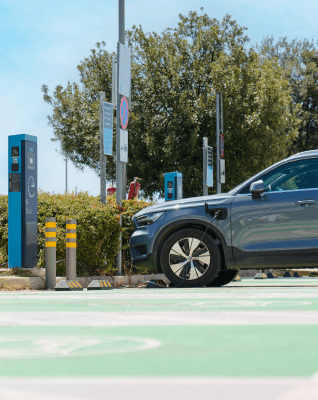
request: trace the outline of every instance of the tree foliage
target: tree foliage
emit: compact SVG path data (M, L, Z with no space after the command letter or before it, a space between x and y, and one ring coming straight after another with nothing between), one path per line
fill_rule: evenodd
M263 41L260 47L261 52L266 59L276 60L282 68L287 79L288 79L292 93L294 104L298 106L300 123L299 126L299 133L291 145L289 151L292 154L296 152L304 151L318 148L318 137L317 133L318 129L318 52L313 42L306 39L299 41L295 39L289 42L284 38L279 39L275 44L274 37L266 37Z
M129 161L127 167L128 180L139 175L144 193L151 196L156 192L163 193L163 173L177 170L183 173L184 197L202 195L203 167L202 143L204 137L208 137L209 144L214 146L216 126L215 100L217 92L222 91L224 106L224 126L226 173L226 183L222 190L229 189L259 170L284 157L290 144L296 138L298 125L297 113L292 99L288 81L277 59L261 57L254 48L247 49L249 40L244 31L229 15L221 21L209 18L207 14L191 12L186 16L180 15L177 29L167 29L161 33L145 33L142 28L133 26L126 34L127 41L132 49L132 104L129 123ZM81 85L70 84L64 89L59 85L55 90L53 96L49 96L47 87L43 85L44 99L53 106L53 112L48 121L62 142L62 147L78 168L87 165L99 172L99 103L95 96L101 91L106 91L106 101L110 101L111 75L111 55L102 43L78 66L81 76ZM112 157L107 157L107 179L114 179L115 171Z

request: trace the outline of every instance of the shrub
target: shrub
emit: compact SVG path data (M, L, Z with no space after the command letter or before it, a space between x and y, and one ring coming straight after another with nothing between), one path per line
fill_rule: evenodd
M2 264L8 261L8 196L6 195L0 195L0 264Z
M45 217L56 217L57 225L57 261L66 259L66 219L76 218L77 222L77 261L81 264L77 264L77 275L81 276L86 272L90 274L116 274L116 255L118 251L120 229L119 220L122 214L123 260L124 268L130 269L129 239L133 231L132 216L141 209L148 206L148 202L135 200L123 201L122 208L118 208L115 201L115 196L108 197L106 206L102 204L97 197L90 196L85 191L77 194L52 194L44 192L39 192L38 197L38 267L45 267ZM8 248L8 196L0 196L0 262L7 262ZM57 262L57 276L65 275L65 261Z
M122 208L119 210L122 216L122 260L123 272L125 269L126 274L130 274L136 272L131 263L131 259L129 247L129 240L133 232L134 227L133 226L132 216L142 209L151 205L152 204L143 200L124 200L122 203ZM116 196L114 195L108 198L108 203L116 207Z

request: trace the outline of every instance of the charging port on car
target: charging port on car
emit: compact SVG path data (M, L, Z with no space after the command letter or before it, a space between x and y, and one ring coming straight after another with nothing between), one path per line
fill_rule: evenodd
M223 220L227 219L228 213L226 208L219 208L211 207L207 204L209 203L205 203L205 212L210 215L214 218L218 220Z

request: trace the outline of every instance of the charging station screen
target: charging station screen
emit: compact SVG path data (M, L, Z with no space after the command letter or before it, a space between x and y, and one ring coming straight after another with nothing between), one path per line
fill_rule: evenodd
M11 150L11 156L14 157L19 157L19 147L17 146L13 146Z

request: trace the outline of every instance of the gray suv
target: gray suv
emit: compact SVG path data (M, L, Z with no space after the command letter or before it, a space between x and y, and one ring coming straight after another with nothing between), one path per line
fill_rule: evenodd
M227 193L160 203L144 209L133 216L135 230L129 241L133 264L137 267L164 273L173 284L188 287L225 285L234 279L240 269L293 268L310 268L318 266L318 149L296 154L273 165L247 180Z

